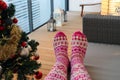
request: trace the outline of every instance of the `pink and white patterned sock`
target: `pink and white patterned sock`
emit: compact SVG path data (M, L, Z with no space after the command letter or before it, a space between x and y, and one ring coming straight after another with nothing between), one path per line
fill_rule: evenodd
M87 71L85 67L83 62L84 60L85 55L87 47L87 39L85 35L79 31L75 32L72 36L72 41L71 42L72 48L71 63L71 78L70 76L71 80L92 80L90 77L90 76Z
M62 32L59 32L55 35L53 44L56 57L56 62L53 67L49 73L46 77L45 80L67 80L67 69L69 62L69 60L67 54L68 44L66 35Z

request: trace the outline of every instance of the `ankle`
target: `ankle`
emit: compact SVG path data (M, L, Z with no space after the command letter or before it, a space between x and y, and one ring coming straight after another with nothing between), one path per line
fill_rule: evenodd
M69 61L68 57L65 55L58 55L56 58L56 62L59 63L60 63L66 66L67 67L68 67Z

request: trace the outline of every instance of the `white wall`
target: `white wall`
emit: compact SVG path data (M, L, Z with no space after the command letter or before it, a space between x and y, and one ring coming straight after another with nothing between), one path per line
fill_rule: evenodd
M69 0L69 11L81 11L80 3L85 0ZM101 6L102 5L93 5L91 6L85 6L84 9L85 12L100 12ZM97 1L99 0L95 0L93 1ZM89 0L87 0L89 1L91 1ZM92 1L94 0L91 0Z

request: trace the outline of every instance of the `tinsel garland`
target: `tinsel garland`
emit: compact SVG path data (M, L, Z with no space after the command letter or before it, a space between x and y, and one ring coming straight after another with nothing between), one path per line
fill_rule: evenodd
M15 25L11 25L12 29L10 33L10 37L7 41L5 45L0 45L0 61L3 60L7 60L11 55L12 57L13 53L14 55L17 49L18 43L21 37L21 32L18 26L14 24Z

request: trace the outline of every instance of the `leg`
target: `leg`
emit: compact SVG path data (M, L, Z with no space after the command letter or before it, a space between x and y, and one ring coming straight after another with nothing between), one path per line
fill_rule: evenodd
M81 18L83 16L84 6L85 5L80 5L81 7Z
M72 46L72 50L71 61L71 80L91 80L90 76L87 71L83 63L84 58L85 56L87 45L87 40L85 36L85 35L78 31L79 32L75 32L72 37L72 43L71 41Z
M56 62L51 70L45 79L46 80L67 80L67 69L69 61L67 54L68 44L66 35L62 32L59 32L55 35L54 40L54 44L53 42L56 57Z

